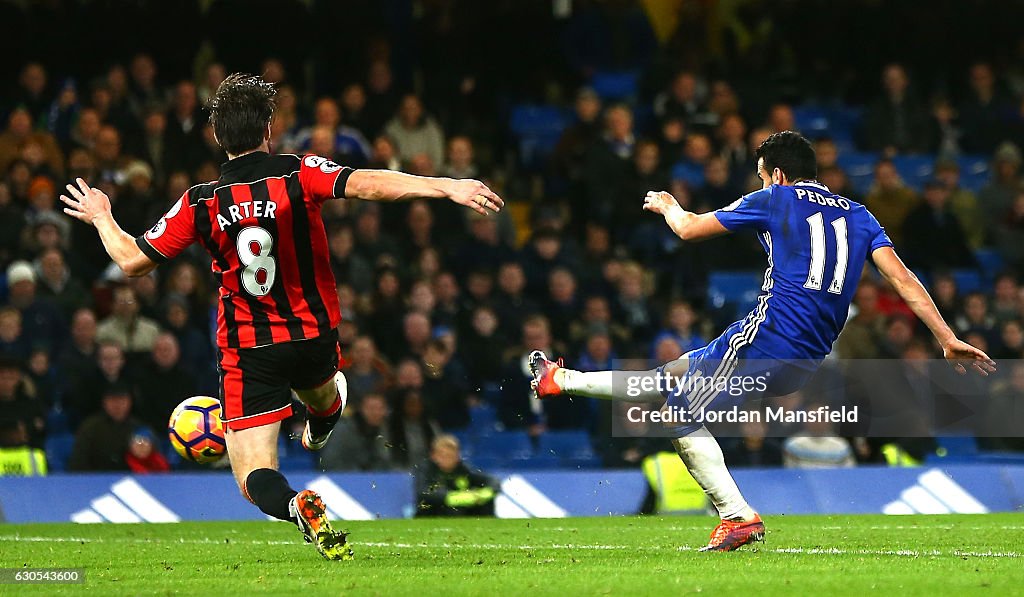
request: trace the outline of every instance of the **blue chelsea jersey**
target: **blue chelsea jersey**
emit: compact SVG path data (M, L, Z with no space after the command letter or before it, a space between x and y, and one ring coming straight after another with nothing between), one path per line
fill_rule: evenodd
M749 194L715 212L717 219L728 229L735 232L747 230L756 233L768 256L768 264L757 305L745 320L754 334L748 343L756 354L771 358L820 359L827 355L843 327L863 268L871 252L892 243L876 219L863 205L834 194L821 183L808 181L789 186L775 185Z

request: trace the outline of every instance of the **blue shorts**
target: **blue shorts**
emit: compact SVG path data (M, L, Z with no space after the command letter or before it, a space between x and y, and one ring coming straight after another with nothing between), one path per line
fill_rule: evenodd
M705 412L727 410L753 400L790 394L802 388L814 374L820 364L821 359L785 359L770 355L759 349L756 339L745 340L744 321L733 324L706 346L682 355L688 359L688 369L683 379L673 382L665 393L668 407L687 413L680 420L692 421L680 425L674 429L680 437L703 427Z

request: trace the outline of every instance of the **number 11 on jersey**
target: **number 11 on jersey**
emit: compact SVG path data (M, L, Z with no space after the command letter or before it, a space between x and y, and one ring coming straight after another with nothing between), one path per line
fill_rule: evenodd
M823 283L826 255L826 240L823 215L820 211L805 219L809 226L811 255L808 276L803 287L820 291ZM828 292L835 294L841 294L845 279L847 266L848 256L847 222L845 217L840 217L831 222L836 237L836 265L831 282L828 287Z

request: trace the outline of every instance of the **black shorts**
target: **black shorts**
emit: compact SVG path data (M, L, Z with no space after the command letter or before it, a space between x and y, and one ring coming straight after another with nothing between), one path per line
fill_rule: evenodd
M336 331L332 331L314 339L287 342L260 347L239 349L231 348L219 348L218 370L220 381L220 397L224 422L229 429L239 430L278 422L292 415L291 389L304 390L316 388L333 378L341 362L340 348Z

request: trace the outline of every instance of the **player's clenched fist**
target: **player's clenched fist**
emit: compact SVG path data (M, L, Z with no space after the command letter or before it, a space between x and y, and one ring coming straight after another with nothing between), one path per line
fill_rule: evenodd
M667 211L673 208L679 207L678 201L669 193L662 191L649 191L645 197L643 209L649 211L662 215L665 215Z

